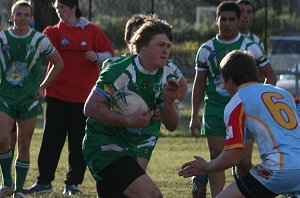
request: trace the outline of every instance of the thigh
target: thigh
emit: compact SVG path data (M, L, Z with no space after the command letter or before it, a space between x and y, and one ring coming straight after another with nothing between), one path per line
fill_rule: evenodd
M252 176L250 172L249 173L243 176L236 181L236 183L240 192L246 197L249 198L269 198L277 196L277 194L271 191L267 188L260 182L254 177Z
M12 118L6 113L0 111L0 146L0 153L5 152L9 149L9 145L10 141L12 127L14 123L14 119Z
M246 196L242 194L239 189L236 183L237 182L235 182L231 184L216 196L216 198L239 198L244 197Z
M17 134L17 140L19 155L19 160L29 160L29 152L30 144L34 130L36 122L36 117L31 117L33 118L23 119L17 119L17 125L18 129Z
M112 188L111 191L115 191L118 194L122 195L127 188L132 182L146 173L137 162L136 159L133 158L129 156L125 156L118 159L109 165L97 174L97 175L101 177L106 184Z
M215 159L223 150L224 147L225 137L220 137L208 136L207 139L208 145L210 152L211 159Z

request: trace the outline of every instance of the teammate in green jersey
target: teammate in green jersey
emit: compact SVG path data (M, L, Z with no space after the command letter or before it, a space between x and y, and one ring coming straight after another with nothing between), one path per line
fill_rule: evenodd
M42 34L30 28L29 23L32 18L32 7L25 1L20 1L16 2L12 7L11 14L11 18L14 23L12 27L0 33L0 127L0 164L2 172L3 184L0 188L0 197L5 197L14 193L14 197L24 197L22 192L29 166L30 157L29 152L31 139L36 123L36 117L41 111L41 101L44 96L44 89L59 73L63 68L63 62L59 54L52 45L48 38ZM10 144L11 131L16 120L17 126L17 134L18 154L16 159L15 168L16 172L15 177L15 182L13 182L11 171L13 156ZM53 65L52 69L48 72L42 83L39 82L40 76L41 62L43 57L46 57Z
M151 17L142 25L134 35L131 41L137 54L121 58L110 64L103 70L96 84L86 102L84 110L85 115L88 117L85 137L83 143L83 150L85 159L90 170L96 181L101 183L100 188L106 188L106 190L101 189L97 189L99 197L162 197L160 190L142 167L138 164L136 152L136 141L144 131L142 130L138 133L133 133L127 128L143 128L148 125L152 115L152 112L137 112L129 116L124 116L112 111L109 106L109 100L111 93L115 90L128 89L137 93L145 100L150 110L154 110L157 104L160 106L161 114L161 121L168 130L172 131L176 129L180 120L180 113L176 101L179 89L177 72L173 67L166 65L170 53L170 49L173 39L171 31L171 26L165 22L154 17Z
M229 52L236 49L249 50L254 56L259 70L266 78L266 82L270 84L276 84L276 77L268 60L264 53L258 45L246 38L238 32L239 22L241 13L239 7L232 1L224 1L218 6L216 14L216 21L219 31L218 35L205 43L200 47L196 56L196 72L192 95L192 108L190 126L190 130L194 136L198 136L201 129L201 135L206 136L211 159L215 159L223 149L226 132L224 125L223 118L224 108L231 98L225 89L220 72L220 67L219 65L223 57ZM225 182L225 178L224 171L208 174L212 197L214 197L223 189ZM200 107L204 103L204 112L201 125L198 115ZM200 191L205 191L205 182L201 186L193 192L200 193Z

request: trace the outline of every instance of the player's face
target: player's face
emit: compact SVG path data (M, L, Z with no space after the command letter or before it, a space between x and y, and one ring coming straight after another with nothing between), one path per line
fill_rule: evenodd
M56 12L61 21L65 22L69 19L75 16L76 7L71 8L64 4L58 2L58 3L55 4L55 6Z
M231 40L235 38L238 32L239 20L235 12L233 11L222 11L217 19L217 25L219 29L219 35L221 39L227 41Z
M14 28L15 28L19 30L25 30L29 29L29 24L32 19L32 15L31 10L29 7L23 6L17 6L14 11L13 15L11 17L14 22Z
M241 11L240 26L240 28L247 29L249 29L253 20L253 13L252 6L250 5L241 4L240 6L239 4L239 7Z
M231 78L229 79L225 82L224 81L224 86L227 92L232 96L237 92L238 88L238 86L236 86L233 82Z
M172 43L165 34L157 34L153 36L153 37L148 44L149 45L144 46L139 54L140 55L142 59L147 61L147 65L142 64L147 70L152 71L162 67L166 65L167 60L168 60Z

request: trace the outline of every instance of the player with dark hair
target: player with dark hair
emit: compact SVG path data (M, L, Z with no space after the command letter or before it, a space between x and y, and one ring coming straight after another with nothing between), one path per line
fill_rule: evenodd
M196 71L192 94L192 108L190 126L190 130L193 135L197 137L200 129L201 135L206 136L211 159L215 159L222 151L226 134L223 119L224 108L229 101L231 97L227 91L225 90L220 71L220 63L223 57L229 52L236 49L246 49L252 52L257 62L258 69L267 77L266 83L275 84L276 82L276 77L270 64L266 56L259 46L255 43L246 38L238 32L239 23L241 12L235 1L224 1L217 7L216 16L216 22L219 32L216 36L203 44L199 49L196 56ZM225 182L225 176L224 171L221 171L208 174L212 197L214 197L223 189ZM204 176L193 178L193 193L195 198L202 192L205 191L206 186ZM201 126L198 114L202 103L204 103L203 115Z
M29 23L32 19L32 8L28 2L21 0L13 4L11 11L11 18L14 25L7 30L0 32L0 75L0 153L0 164L2 172L3 184L0 189L0 197L6 197L14 193L13 197L24 198L23 189L30 162L30 143L35 126L37 117L42 111L41 101L44 97L44 90L55 78L59 73L63 69L64 65L61 57L48 38L42 34L30 28ZM15 164L15 182L13 182L11 171L13 159L13 154L11 146L11 132L16 121L18 134L17 135L18 153ZM42 57L46 57L52 65L52 69L48 72L42 83L39 82Z
M97 182L101 182L100 189L97 189L99 197L162 197L160 190L138 162L137 143L141 139L145 129L153 132L153 128L147 127L153 114L150 112L137 112L129 116L124 116L113 111L109 108L110 95L116 90L127 89L139 94L146 102L150 110L154 110L159 104L161 113L161 121L168 130L173 131L177 128L180 120L180 114L176 100L178 96L179 88L178 81L181 76L177 68L167 62L169 56L173 38L171 30L172 27L167 23L155 17L149 17L141 27L135 33L131 41L137 54L123 57L111 63L102 71L96 84L86 102L84 110L85 115L88 117L85 137L83 143L83 150L85 159L94 178ZM134 133L127 128L143 128L139 133Z
M195 160L184 164L179 172L179 176L188 177L224 170L236 165L242 157L245 147L245 141L246 133L250 133L257 143L262 162L253 167L246 175L242 176L215 197L222 198L233 198L242 197L253 198L262 197L266 198L271 197L275 197L280 194L286 195L300 192L300 164L298 158L300 154L300 131L299 118L293 96L285 90L272 85L258 83L258 73L256 62L251 53L239 50L234 50L226 55L220 63L221 73L224 80L225 89L233 96L230 101L226 106L224 114L224 120L226 127L226 138L223 150L217 158L207 161L200 157L194 156Z

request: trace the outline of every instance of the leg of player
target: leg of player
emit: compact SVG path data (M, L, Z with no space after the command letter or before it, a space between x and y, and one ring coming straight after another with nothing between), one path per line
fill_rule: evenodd
M229 198L227 197L234 198L240 198L245 196L240 192L240 191L235 181L234 183L230 184L226 189L216 196L216 198Z
M207 175L196 176L192 177L192 197L195 198L206 198L206 193L208 181L208 175L206 174Z
M224 171L218 171L220 172L216 172L208 174L210 187L211 192L211 196L214 197L222 191L224 187L225 183L225 175ZM209 149L210 153L210 159L212 160L216 158L222 151L224 146L225 138L226 137L222 137L208 136L207 139Z
M35 126L36 122L36 117L32 117L30 118L17 120L17 124L19 129L17 136L18 152L18 154L15 167L16 171L16 182L15 193L23 193L23 188L29 167L30 163L30 153L29 155L30 150L30 146L31 140Z
M13 125L13 128L11 132L10 145L11 148L14 155L14 153L15 148L17 137L17 126L15 122Z
M106 188L107 187L111 189L104 189L108 192L115 192L115 194L121 197L125 195L125 196L134 198L145 197L161 198L162 195L159 189L149 176L148 176L144 170L137 162L133 157L126 156L117 160L98 173L98 176L100 176L105 184ZM96 188L101 187L99 188L105 187L101 184ZM99 192L100 189L97 189L99 195L102 195ZM126 170L126 173L123 171Z
M11 132L14 121L11 117L6 114L7 113L0 112L0 163L1 171L2 175L1 175L3 180L2 181L3 183L0 188L0 197L6 197L11 195L14 191L14 186L12 176L12 168L13 156L12 151L9 144L10 140Z
M149 162L148 159L144 158L138 158L137 160L140 166L145 170L146 170Z

